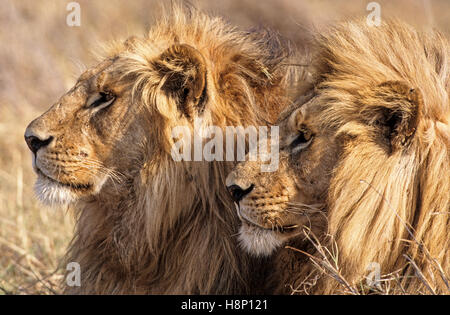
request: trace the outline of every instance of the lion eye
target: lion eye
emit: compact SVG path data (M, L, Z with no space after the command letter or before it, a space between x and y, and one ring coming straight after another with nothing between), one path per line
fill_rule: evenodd
M108 92L99 92L92 101L91 104L87 107L91 108L95 108L99 109L104 108L112 104L116 98L112 93Z
M305 148L311 143L313 136L311 132L307 130L300 130L297 137L293 140L290 146L294 153L295 153Z

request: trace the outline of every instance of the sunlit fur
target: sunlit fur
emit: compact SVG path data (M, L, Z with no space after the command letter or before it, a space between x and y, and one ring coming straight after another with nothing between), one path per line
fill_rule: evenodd
M434 32L421 33L400 22L390 22L374 28L360 22L344 24L319 39L316 69L320 114L317 118L323 128L331 129L344 142L343 153L335 169L328 195L329 232L337 243L342 274L351 284L361 280L371 262L379 263L384 274L403 268L402 275L414 277L403 279L404 287L410 292L428 292L412 267L407 264L404 255L408 255L417 265L436 293L450 293L440 273L440 267L448 280L450 273L450 150L450 47L448 42L441 34ZM373 127L361 123L373 114L374 119L377 106L400 106L397 110L405 115L411 111L411 103L396 100L396 94L387 92L377 85L393 81L403 82L420 97L413 101L418 107L416 131L404 145L394 144L390 153L374 134ZM329 278L325 278L323 293L331 293L337 283Z
M194 117L202 117L204 125L227 126L267 125L287 103L287 83L295 81L296 74L286 65L291 49L270 31L242 32L218 18L174 5L150 30L144 38L136 37L109 45L104 67L99 65L83 74L76 86L62 98L62 107L55 106L35 123L34 127L55 126L55 143L63 151L77 143L82 147L94 147L88 151L108 169L118 174L119 179L108 178L97 194L94 190L78 197L75 208L77 218L75 235L67 256L67 262L78 262L81 267L81 287L65 287L65 293L149 293L212 294L257 292L259 288L252 288L253 279L259 280L261 274L258 270L259 261L238 250L237 242L238 220L224 184L225 177L233 162L175 162L170 154L173 143L171 133L172 127L184 125L192 129ZM110 89L120 96L111 107L81 122L82 136L71 124L81 119L64 112L65 108L73 107L81 114L89 96L81 92L84 82L94 80L104 89ZM195 77L203 70L190 63L202 59L206 70L205 96L201 107L196 107L190 94L185 95L190 102L181 105L177 96L183 95L183 86L177 90L174 85L189 85L191 81L175 80L176 76ZM73 134L72 140L62 144L57 141L65 134ZM70 120L64 125L57 125L62 118ZM84 173L70 173L72 180ZM89 182L96 182L96 176L89 176ZM50 196L54 201L63 198ZM39 190L45 195L45 188Z
M450 107L449 102L450 80L450 49L448 41L438 32L419 32L401 22L389 21L378 27L368 27L364 21L355 21L341 24L327 32L317 36L313 67L314 87L312 97L308 102L282 121L299 121L315 134L311 146L295 154L285 147L280 154L280 170L270 181L267 174L252 175L252 184L261 186L275 195L282 179L293 179L307 183L308 175L320 168L324 179L331 175L323 200L326 204L328 229L313 231L334 256L331 265L338 268L334 273L319 261L325 258L317 254L319 267L306 263L305 255L291 250L290 258L277 252L279 259L280 286L291 285L290 289L319 294L335 294L349 291L342 279L356 292L365 286L371 263L379 263L382 276L397 271L401 282L392 281L391 286L396 287L396 292L423 293L450 293L447 282L450 274L450 150ZM281 141L294 138L299 133L294 124L281 123ZM308 191L321 191L323 183L318 183L314 180L300 187L289 198ZM320 161L325 149L337 158ZM248 172L244 164L238 171L245 179ZM313 254L315 249L294 246ZM323 275L318 269L327 271Z

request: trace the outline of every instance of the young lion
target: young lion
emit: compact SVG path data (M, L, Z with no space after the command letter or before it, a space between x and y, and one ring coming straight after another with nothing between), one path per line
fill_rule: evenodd
M33 154L33 165L37 174L36 193L42 201L52 204L73 204L77 215L75 236L67 256L67 262L78 262L81 268L81 287L65 287L65 293L100 294L147 293L194 294L234 294L256 292L252 289L252 280L262 276L259 260L237 250L235 231L238 221L224 184L226 175L234 162L174 161L171 153L175 140L171 131L178 126L186 126L191 132L195 121L201 121L202 127L214 125L225 131L225 126L267 125L289 101L286 95L288 85L296 75L283 65L290 53L288 47L272 32L242 32L216 17L211 17L199 12L175 7L167 18L162 18L149 32L145 38L131 38L124 43L113 44L109 54L101 63L82 74L75 86L45 113L28 126L24 136Z
M254 254L267 255L284 243L316 256L307 256L285 248L278 252L279 292L288 292L293 289L309 293L356 293L366 285L365 275L379 266L381 275L390 274L399 278L397 283L384 284L399 293L449 293L450 257L449 237L450 225L450 106L449 102L450 80L450 49L448 41L438 32L421 33L402 23L390 21L379 27L369 27L363 22L343 23L324 35L318 36L314 70L314 91L303 105L280 118L281 134L280 168L274 173L260 173L257 163L246 162L239 164L227 179L227 184L238 205L238 212L242 222L240 239L244 247ZM313 244L308 245L301 230L306 224L318 238L308 235ZM383 283L372 283L370 289L383 288ZM308 257L317 264L315 268L305 262ZM329 239L325 237L324 224L328 224ZM320 243L328 247L329 253Z

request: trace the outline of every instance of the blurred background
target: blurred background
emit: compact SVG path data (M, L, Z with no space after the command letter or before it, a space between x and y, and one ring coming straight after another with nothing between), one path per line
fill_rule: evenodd
M130 34L143 34L158 16L161 4L169 4L167 0L77 0L81 8L81 27L69 27L66 22L68 0L2 0L0 8L0 138L0 294L58 294L59 290L57 285L64 271L57 266L73 235L73 222L69 209L48 209L37 202L33 194L34 175L31 166L30 155L23 139L23 133L29 122L43 112L74 84L78 76L94 62L95 51L101 42L125 38ZM260 25L269 26L292 40L301 49L309 38L308 29L322 27L342 19L368 15L366 8L369 1L351 0L199 0L189 2L196 7L224 17L231 22L243 28L249 28ZM420 28L436 27L448 35L450 31L450 0L378 0L381 7L381 18L394 17L400 18Z

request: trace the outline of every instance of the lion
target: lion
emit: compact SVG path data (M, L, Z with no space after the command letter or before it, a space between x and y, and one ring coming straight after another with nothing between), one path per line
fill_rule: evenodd
M280 166L275 173L261 173L258 166L261 162L241 162L228 176L227 185L236 202L238 214L242 221L239 237L243 247L256 256L276 256L278 261L273 273L278 285L277 293L307 293L324 294L377 292L449 294L450 256L449 243L450 215L450 48L448 40L437 31L419 32L403 22L393 20L376 27L367 26L363 20L341 23L316 38L311 70L313 78L310 92L302 95L297 103L280 115ZM391 284L387 278L395 278Z
M82 74L73 88L45 113L30 124L25 132L25 139L33 154L33 166L38 176L35 188L37 195L45 204L68 204L75 209L76 219L75 233L65 261L78 263L81 271L81 286L65 286L64 293L87 294L237 294L257 292L259 277L264 273L262 261L238 250L235 229L239 226L232 201L225 186L226 175L235 163L219 161L175 161L171 151L175 142L172 132L176 126L186 126L192 131L196 120L204 126L233 126L268 125L290 101L287 96L290 84L296 76L285 63L292 50L287 42L272 31L241 31L221 19L193 9L175 5L144 37L131 37L125 41L112 43L99 64Z

